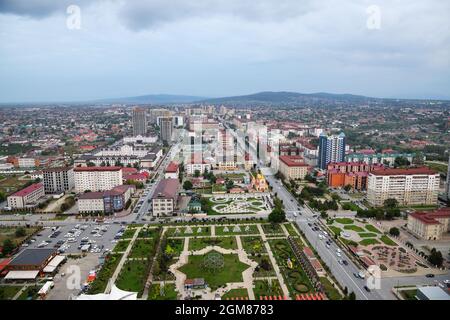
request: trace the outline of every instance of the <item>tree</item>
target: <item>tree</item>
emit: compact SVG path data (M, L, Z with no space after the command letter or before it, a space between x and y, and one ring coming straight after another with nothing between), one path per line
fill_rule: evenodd
M3 243L2 255L3 254L5 256L10 254L15 248L15 246L11 239L5 239Z
M393 236L397 236L397 238L400 234L400 232L398 228L394 227L392 227L391 229L390 227L389 234Z
M15 233L15 237L18 238L26 236L26 232L24 228L22 227L18 227L20 228L16 229Z
M441 251L435 250L437 249L433 248L429 256L428 261L433 265L437 265L435 266L441 267L444 259L443 258Z
M356 300L356 296L354 292L352 292L348 295L347 299L350 300Z
M274 208L268 217L269 222L274 223L280 223L285 221L285 213L282 209L278 208Z
M345 185L344 188L345 191L348 192L352 189L352 186L350 185Z
M227 190L229 190L233 188L234 186L234 182L231 180L227 180L225 184Z
M193 185L191 181L187 180L183 183L183 189L187 190L191 190L193 187Z
M398 202L397 200L392 198L389 198L385 200L383 204L384 206L384 208L389 209L393 209L398 207Z
M200 176L200 169L199 171L198 169L194 171L194 177L197 178Z
M2 202L6 200L6 195L2 192L0 192L0 202Z

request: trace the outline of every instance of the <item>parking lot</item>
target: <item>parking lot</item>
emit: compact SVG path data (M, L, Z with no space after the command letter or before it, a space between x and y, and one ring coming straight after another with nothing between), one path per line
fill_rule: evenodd
M111 250L117 241L117 234L121 229L126 227L118 224L107 224L81 223L79 224L73 224L59 227L58 229L50 227L45 228L28 242L24 247L33 248L53 248L58 249L59 253L64 254L78 254L84 252L97 253L101 253L107 250Z

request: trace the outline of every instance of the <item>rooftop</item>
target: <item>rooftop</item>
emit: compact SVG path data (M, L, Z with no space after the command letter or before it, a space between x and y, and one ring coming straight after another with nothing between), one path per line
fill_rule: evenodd
M56 249L25 249L12 259L8 266L26 266L33 265L31 266L41 265L47 261L50 257L56 253Z
M176 173L178 170L178 164L172 161L173 162L170 162L165 171L167 173Z
M94 171L98 172L103 171L119 171L123 168L116 166L112 166L110 167L75 167L74 170L76 172L85 172Z
M22 197L26 196L31 193L41 188L43 188L43 184L41 183L35 183L37 184L33 184L23 189L18 191L11 195L12 196Z
M391 168L377 170L372 172L371 173L371 174L379 176L403 175L433 175L437 174L437 172L426 167L418 167L420 168L389 169Z
M288 166L291 167L307 167L308 165L304 163L303 157L299 156L280 156L279 159Z
M178 193L179 183L178 179L164 179L159 182L159 183L154 193L153 199L158 198L175 198L176 194Z

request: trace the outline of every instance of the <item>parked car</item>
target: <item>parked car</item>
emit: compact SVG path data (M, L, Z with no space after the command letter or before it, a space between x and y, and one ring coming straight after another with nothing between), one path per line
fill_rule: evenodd
M426 274L426 277L429 278L433 278L436 276L433 274Z

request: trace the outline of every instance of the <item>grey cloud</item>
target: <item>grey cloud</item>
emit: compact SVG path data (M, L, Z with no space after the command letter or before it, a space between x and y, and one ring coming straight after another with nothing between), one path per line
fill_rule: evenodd
M96 1L80 0L77 1L73 0L0 0L0 14L10 14L22 16L26 16L37 19L41 19L49 16L60 11L61 15L66 13L66 8L70 5L86 5Z

